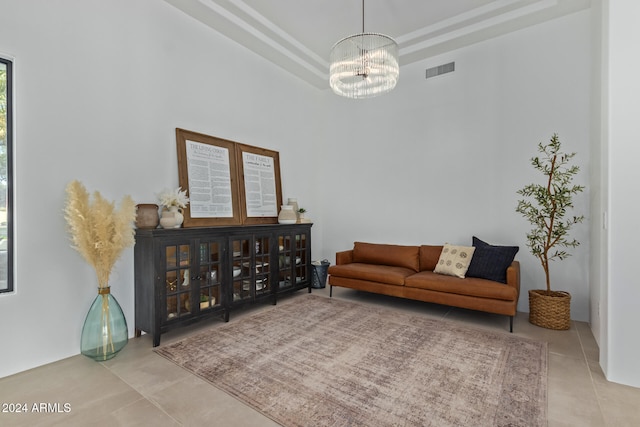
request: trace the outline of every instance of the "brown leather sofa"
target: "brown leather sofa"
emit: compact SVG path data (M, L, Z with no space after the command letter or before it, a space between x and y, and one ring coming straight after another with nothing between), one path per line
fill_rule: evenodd
M444 246L409 246L378 244L355 242L353 249L336 253L336 264L328 268L331 297L334 286L338 286L380 294L505 315L510 317L510 332L513 332L513 323L520 291L520 269L518 261L513 261L506 271L506 283L474 277L463 278L433 273Z

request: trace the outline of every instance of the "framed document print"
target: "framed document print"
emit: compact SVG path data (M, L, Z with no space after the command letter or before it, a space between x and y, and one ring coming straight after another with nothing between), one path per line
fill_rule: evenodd
M176 132L179 180L180 187L187 190L190 201L183 213L185 227L228 225L277 223L278 209L282 203L279 152L239 143L178 128Z
M237 168L239 176L239 186L241 205L242 224L258 224L277 223L278 211L282 201L280 169L278 152L262 148L236 143L236 150Z
M188 190L190 201L183 213L185 227L226 225L237 225L242 223L238 185L238 177L235 142L226 140L181 129L176 129L179 181L181 187Z

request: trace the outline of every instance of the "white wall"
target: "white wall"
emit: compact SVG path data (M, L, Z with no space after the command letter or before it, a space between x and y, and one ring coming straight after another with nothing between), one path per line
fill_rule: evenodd
M603 173L608 184L608 256L607 281L603 289L607 318L602 332L601 365L608 380L640 387L640 344L637 327L640 322L640 313L637 308L640 300L640 287L636 269L639 252L637 247L640 210L638 187L640 172L637 162L640 157L640 132L637 124L640 107L638 95L640 91L640 63L637 50L637 42L640 38L638 23L640 16L640 3L631 1L604 1L604 12L605 54L608 66L605 72L605 96L603 112L604 144L608 151L608 162L604 167Z
M14 326L0 329L1 354L0 377L79 353L80 328L96 290L92 271L69 245L62 213L65 184L76 178L114 200L130 193L137 202L155 202L155 193L177 184L174 128L179 127L280 151L284 197L297 197L313 219L314 259L333 259L336 251L351 247L354 240L405 243L470 243L472 234L496 244L519 244L523 271L520 311L528 311L526 290L543 286L543 273L525 246L526 221L515 213L517 189L537 178L528 162L536 153L536 144L558 131L567 150L577 152L582 171L578 182L588 184L590 91L589 11L581 12L403 68L398 89L383 97L361 102L346 100L314 89L161 1L33 1L0 0L0 51L15 56L16 92L17 253L16 294L0 297L0 324ZM575 235L582 243L571 258L552 268L555 287L573 293L573 318L588 321L588 278L589 224L577 227ZM111 285L133 329L133 250L127 250L115 269ZM456 60L456 73L425 81L424 68ZM588 213L589 192L576 199L577 212Z
M0 377L79 353L79 340L84 317L97 293L93 271L70 246L62 213L66 183L79 178L91 191L98 190L107 198L118 200L128 193L138 202L154 202L160 190L178 185L175 134L176 126L280 151L284 198L297 196L311 214L320 211L309 166L312 149L321 138L319 92L163 2L151 0L28 1L0 0L0 51L15 57L16 147L16 294L0 296ZM115 267L111 282L113 295L120 301L132 331L134 324L133 251L129 248ZM314 235L322 229L314 226Z
M518 311L528 312L527 290L545 287L543 270L526 248L526 233L531 227L515 210L518 198L516 191L528 183L544 179L530 167L529 159L537 154L537 142L548 140L555 131L559 134L565 150L578 153L575 159L582 169L575 182L588 186L590 166L590 11L584 11L465 48L419 63L402 67L398 87L388 95L363 102L331 97L325 162L332 167L323 169L324 231L323 255L333 260L335 252L352 247L354 240L406 244L471 244L472 234L495 244L519 245L522 270L522 291ZM552 287L572 293L572 319L589 321L589 287L588 280L589 227L588 223L576 226L573 234L581 243L569 259L551 265ZM425 80L425 69L455 60L456 72ZM575 198L576 214L589 215L589 190Z
M607 160L606 137L603 137L604 133L602 120L603 108L604 65L607 59L603 57L602 0L594 0L591 7L592 15L592 29L591 33L592 53L591 70L592 68L591 108L593 120L591 120L591 154L590 195L591 211L590 232L591 242L589 259L590 289L590 326L597 343L601 346L601 336L603 328L603 323L606 319L605 307L602 301L602 293L606 282L607 240L605 225L605 215L607 200L607 185L603 171L606 166Z

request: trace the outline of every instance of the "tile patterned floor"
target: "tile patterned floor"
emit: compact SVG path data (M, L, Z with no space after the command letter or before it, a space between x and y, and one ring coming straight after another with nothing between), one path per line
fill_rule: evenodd
M253 426L268 427L276 424L240 402L154 353L149 336L131 340L116 358L103 363L96 363L83 356L76 356L11 376L0 379L0 403L13 404L26 403L29 413L0 413L0 426L103 426L181 426L198 425ZM514 334L549 342L548 419L549 427L572 426L640 426L640 390L606 381L598 363L598 347L587 324L573 321L570 331L551 331L528 324L526 313L520 313L514 321ZM505 317L335 288L333 297L358 301L375 306L394 307L430 317L447 319L507 333L508 321ZM204 322L163 335L162 343L174 341L200 330L222 324L219 320ZM231 313L231 321L235 321L252 312L268 309L270 305L258 305ZM328 297L328 288L313 292ZM34 413L34 404L45 411Z

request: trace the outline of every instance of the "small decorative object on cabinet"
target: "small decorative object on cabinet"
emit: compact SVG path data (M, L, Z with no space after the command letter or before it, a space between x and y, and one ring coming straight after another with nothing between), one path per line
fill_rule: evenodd
M275 304L279 293L307 288L311 291L311 224L295 224L287 225L265 224L245 226L199 227L176 229L138 229L136 233L136 244L134 248L136 336L140 336L142 331L153 335L153 346L159 345L161 334L170 330L204 318L219 317L228 322L231 309L242 305L262 301L269 301Z
M161 218L160 219L160 223L163 228L180 228L184 220L184 217L182 213L182 209L176 206L172 206L167 209L163 209Z
M120 208L116 211L114 203L107 201L96 190L92 202L84 186L79 181L73 181L66 187L67 197L65 215L72 238L73 246L95 270L98 281L98 296L94 301L85 319L81 337L81 353L95 360L106 360L115 356L127 343L128 335L126 320L118 302L110 295L109 278L113 266L125 248L134 244L134 230L133 225L136 218L136 208L132 199L128 196L123 197Z
M294 212L297 212L298 210L298 205L297 198L288 198L287 206L288 205L289 205L293 207Z
M295 224L297 221L297 217L292 205L282 205L280 213L278 217L278 224Z
M189 204L189 199L186 195L186 190L182 190L179 186L176 190L164 190L159 196L159 201L163 207L160 220L160 225L164 228L180 228L184 219L182 208L183 209Z
M302 223L305 222L305 217L306 209L304 208L299 208L297 211L297 216L298 222Z
M154 204L139 204L135 206L137 207L136 220L135 224L137 228L155 228L159 225L158 205Z

